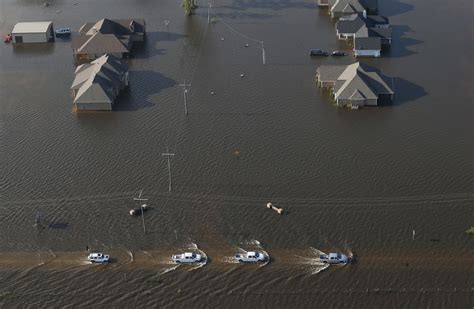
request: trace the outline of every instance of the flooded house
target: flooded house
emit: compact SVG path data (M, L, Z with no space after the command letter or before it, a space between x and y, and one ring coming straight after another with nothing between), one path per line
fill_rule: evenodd
M378 0L318 0L318 5L321 7L328 7L328 12L332 18L338 18L342 16L350 15L355 14L363 14L364 16L368 14L377 14L378 10Z
M379 15L369 15L365 16L360 14L354 14L341 17L336 24L336 32L338 39L353 39L353 46L354 56L358 57L362 56L373 57L381 57L381 52L383 47L391 47L392 31L389 25L389 21L387 17Z
M109 54L105 54L90 63L82 64L77 67L75 71L75 77L71 86L74 105L77 111L100 111L105 110L110 111L121 91L127 87L129 83L128 78L128 67L124 60Z
M128 58L135 43L144 41L146 33L146 25L144 19L109 19L105 18L93 23L87 23L81 26L79 30L79 36L73 38L72 45L74 60L79 63L90 61L98 58L106 53L119 58Z
M327 88L331 90L332 97L337 107L349 107L353 109L357 109L364 106L376 106L382 101L393 101L394 92L393 79L385 76L378 69L358 62L348 65L322 65L317 69L316 78L317 85L323 88Z
M22 22L15 24L11 34L12 38L12 42L16 44L19 43L42 43L54 41L54 36L53 21L47 21L45 22Z

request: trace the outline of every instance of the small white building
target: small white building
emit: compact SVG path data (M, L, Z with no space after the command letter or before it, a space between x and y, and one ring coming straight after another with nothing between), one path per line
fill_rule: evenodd
M12 43L40 43L54 41L54 33L53 24L51 20L46 22L21 22L16 24L13 29L12 34Z

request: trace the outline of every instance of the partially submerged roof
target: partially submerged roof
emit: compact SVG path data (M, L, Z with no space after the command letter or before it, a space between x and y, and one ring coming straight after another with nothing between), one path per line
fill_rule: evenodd
M359 5L360 5L366 9L372 10L377 10L378 8L378 0L358 0ZM338 1L342 3L347 3L355 0L330 0L328 1L329 7L331 7L332 8Z
M337 79L346 68L348 66L342 65L322 65L317 69L319 77L321 81L333 81L337 80Z
M353 14L348 16L348 18L342 18L337 22L336 27L336 28L339 33L356 33L360 28L365 27L365 22L363 18L357 14Z
M366 28L372 28L378 25L388 25L388 18L383 16L377 15L372 15L365 17L361 14L353 14L341 17L337 23L336 28L339 33L356 33L365 27ZM385 28L374 28L377 29L387 29ZM362 30L366 32L368 30ZM368 34L364 35L367 36Z
M83 36L73 42L73 48L77 48L78 53L128 53L130 50L130 40L128 37L120 38L113 34L103 34L99 32L93 35L89 36Z
M365 9L362 5L359 0L338 0L332 6L330 11L343 13L347 15L359 12L361 13L366 10Z
M380 37L356 37L354 40L354 49L357 50L380 50L381 48L381 42Z
M113 102L114 94L115 90L120 88L123 82L123 76L128 70L127 65L122 61L114 56L106 54L88 64L84 64L77 67L75 73L76 75L70 88L77 90L77 93L73 103Z
M371 37L377 37L386 39L390 39L392 36L392 29L390 28L369 28L368 31L368 36Z
M362 98L367 99L377 99L379 94L393 94L394 92L392 86L392 80L381 74L379 70L370 66L357 62L346 67L346 68L338 78L335 84L334 91L335 97L338 99L361 100Z
M43 33L47 32L51 24L52 26L52 21L47 21L45 22L23 22L17 23L14 27L12 31L12 33Z
M389 20L388 17L380 15L367 15L366 20L367 18L367 22L371 24L370 26L377 25L385 25L389 24Z
M98 32L105 34L126 35L130 35L136 33L140 33L144 32L145 28L145 23L144 19L139 18L133 19L110 19L104 18L94 23L90 22L85 24L80 28L79 33L81 35L92 35Z

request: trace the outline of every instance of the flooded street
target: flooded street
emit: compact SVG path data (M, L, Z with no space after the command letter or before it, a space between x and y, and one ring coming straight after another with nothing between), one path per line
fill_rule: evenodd
M461 0L454 4L439 0L380 0L380 13L389 17L393 32L392 48L379 59L360 59L394 77L395 97L393 105L356 110L338 109L329 102L329 95L314 85L316 68L322 64L350 64L354 57L309 58L309 49L348 50L348 45L337 41L333 20L312 1L269 1L215 0L209 26L206 3L199 1L196 15L186 18L178 1L54 0L47 7L35 0L1 0L0 5L0 32L3 37L19 21L53 21L55 28L71 27L74 37L82 24L105 18L145 18L147 26L147 40L130 61L130 87L110 112L74 113L70 88L74 73L71 39L58 39L52 44L15 47L0 43L0 307L196 307L200 308L249 307L259 303L272 308L401 308L463 308L472 305L473 237L463 232L473 224L473 129L472 2ZM236 252L262 250L271 257L265 265L240 265L232 259ZM340 252L354 256L354 263L342 267L321 265L318 260L319 252ZM173 264L170 255L190 250L205 254L207 262L195 266ZM85 246L111 255L113 261L107 265L87 264ZM133 199L141 189L148 200L144 234L142 218L127 214L139 205ZM172 185L170 194L166 151L176 154L171 160ZM286 210L282 217L264 206L269 202ZM189 84L186 116L181 83ZM261 40L265 46L265 65L262 61Z

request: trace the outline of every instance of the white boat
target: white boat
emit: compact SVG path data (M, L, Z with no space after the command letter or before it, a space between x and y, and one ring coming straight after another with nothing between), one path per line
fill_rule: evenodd
M250 251L243 254L237 254L235 255L235 259L240 263L250 262L250 263L254 262L253 263L263 262L265 261L267 257L261 252L258 252Z
M322 263L329 264L346 264L349 262L349 258L345 255L340 253L330 253L327 255L328 254L324 254L320 255L320 260Z
M110 259L109 255L106 255L102 253L90 253L87 257L88 261L89 261L93 263L107 263L111 260Z
M203 257L199 254L188 252L184 252L186 253L180 254L172 255L172 260L176 263L196 263L201 262L202 258Z

